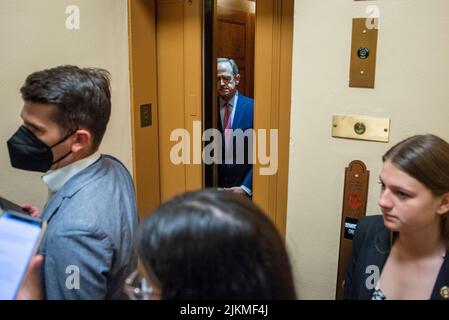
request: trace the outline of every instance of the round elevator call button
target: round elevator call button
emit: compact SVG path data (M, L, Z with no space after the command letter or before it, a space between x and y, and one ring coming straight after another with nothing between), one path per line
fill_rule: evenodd
M358 57L363 60L368 58L369 56L369 49L366 47L362 47L358 49L357 52Z

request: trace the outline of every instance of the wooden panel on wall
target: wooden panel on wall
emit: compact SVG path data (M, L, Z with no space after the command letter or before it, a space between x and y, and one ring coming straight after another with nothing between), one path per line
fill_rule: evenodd
M260 175L261 164L254 165L254 201L267 213L283 236L285 236L286 225L288 181L290 126L291 92L293 33L293 0L258 1L256 7L255 76L255 129L278 129L278 166L277 173L273 175Z
M245 54L245 42L241 40L246 38L246 25L239 24L225 21L219 21L218 38L218 47L219 51L223 56L228 57L232 56L235 58L240 58L244 60ZM227 41L223 41L224 38Z
M239 67L240 75L246 80L241 82L238 89L245 95L250 97L254 96L254 45L254 14L239 11L219 6L217 8L217 39L216 41L218 57L226 57L234 59Z
M158 134L158 109L156 69L156 28L154 0L128 0L129 31L130 78L131 86L131 110L133 155L133 176L136 188L138 212L140 217L144 217L160 204ZM151 104L151 126L141 126L141 105Z
M190 134L190 143L193 150L193 120L201 121L201 78L201 52L202 48L201 41L201 1L197 0L190 1L174 0L157 0L157 55L158 77L158 90L160 125L159 137L160 149L160 163L161 197L162 201L189 190L202 188L202 165L174 164L170 158L171 150L179 141L170 141L170 137L173 131L179 129L187 129ZM193 161L193 155L191 151L189 160Z
M186 177L186 191L201 189L204 185L203 178L203 166L201 162L201 158L202 134L195 134L194 125L194 120L197 124L198 130L202 129L202 101L203 97L202 86L203 63L202 56L202 43L203 39L202 22L203 18L202 11L203 0L193 0L191 1L184 1L184 53L183 51L185 76L184 81L184 99L186 106L194 112L186 113L184 118L185 124L185 128L190 132L192 144L191 149L192 160L196 159L199 164L192 164L184 166ZM197 150L193 146L198 146Z
M183 1L161 1L157 0L157 56L158 78L158 90L160 126L159 135L161 200L164 201L174 195L185 191L185 174L183 166L173 164L170 158L171 147L175 144L170 141L170 136L172 131L178 128L184 128L184 115L185 111L184 100L184 60L182 56L183 48Z

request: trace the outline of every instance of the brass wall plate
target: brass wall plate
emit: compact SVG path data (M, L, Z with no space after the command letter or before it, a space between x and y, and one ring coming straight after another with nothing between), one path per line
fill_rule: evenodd
M342 208L342 216L341 225L339 255L338 270L336 290L336 298L341 301L344 297L343 282L352 247L352 242L356 229L356 225L359 220L366 215L367 198L369 182L369 176L370 172L362 161L358 160L353 160L345 169L344 190Z
M349 115L334 115L332 119L332 135L333 137L372 141L383 142L389 142L390 123L390 119L386 118L378 118L365 116Z
M375 82L376 61L378 32L377 25L378 27L378 18L373 19L367 18L353 18L351 53L350 76L349 87L374 88Z

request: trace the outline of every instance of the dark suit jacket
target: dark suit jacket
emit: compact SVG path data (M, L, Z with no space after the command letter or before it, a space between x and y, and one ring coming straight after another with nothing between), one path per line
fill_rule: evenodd
M218 166L218 180L219 187L226 187L226 188L244 185L246 187L252 190L252 183L253 167L250 160L250 156L252 156L252 146L247 139L245 139L244 150L244 160L243 164L238 164L236 150L237 145L235 136L233 139L233 156L232 163L225 164L225 150L224 135L223 133L222 150L222 164ZM254 107L254 100L245 96L238 94L237 104L232 125L232 130L240 129L244 132L248 129L253 129ZM221 118L218 114L218 123L217 127L222 133L223 131Z
M370 266L377 266L380 275L387 259L391 248L391 233L384 225L382 216L378 215L375 216L367 216L359 221L357 227L353 241L352 252L345 275L345 284L344 286L346 299L358 299L364 300L371 299L374 289L368 289L366 283L371 281L367 278L374 276ZM440 293L441 288L445 287L449 287L449 255L447 252L444 261L439 273L431 295L431 300L445 299Z

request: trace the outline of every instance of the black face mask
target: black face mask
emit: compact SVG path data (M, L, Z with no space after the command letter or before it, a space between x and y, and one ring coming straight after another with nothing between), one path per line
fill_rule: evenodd
M30 171L46 172L50 170L51 166L66 158L72 151L68 152L67 154L55 161L53 161L53 157L52 148L62 143L75 133L76 130L70 133L61 140L52 146L48 146L34 135L30 130L23 126L21 126L17 131L7 142L11 165L15 168Z

